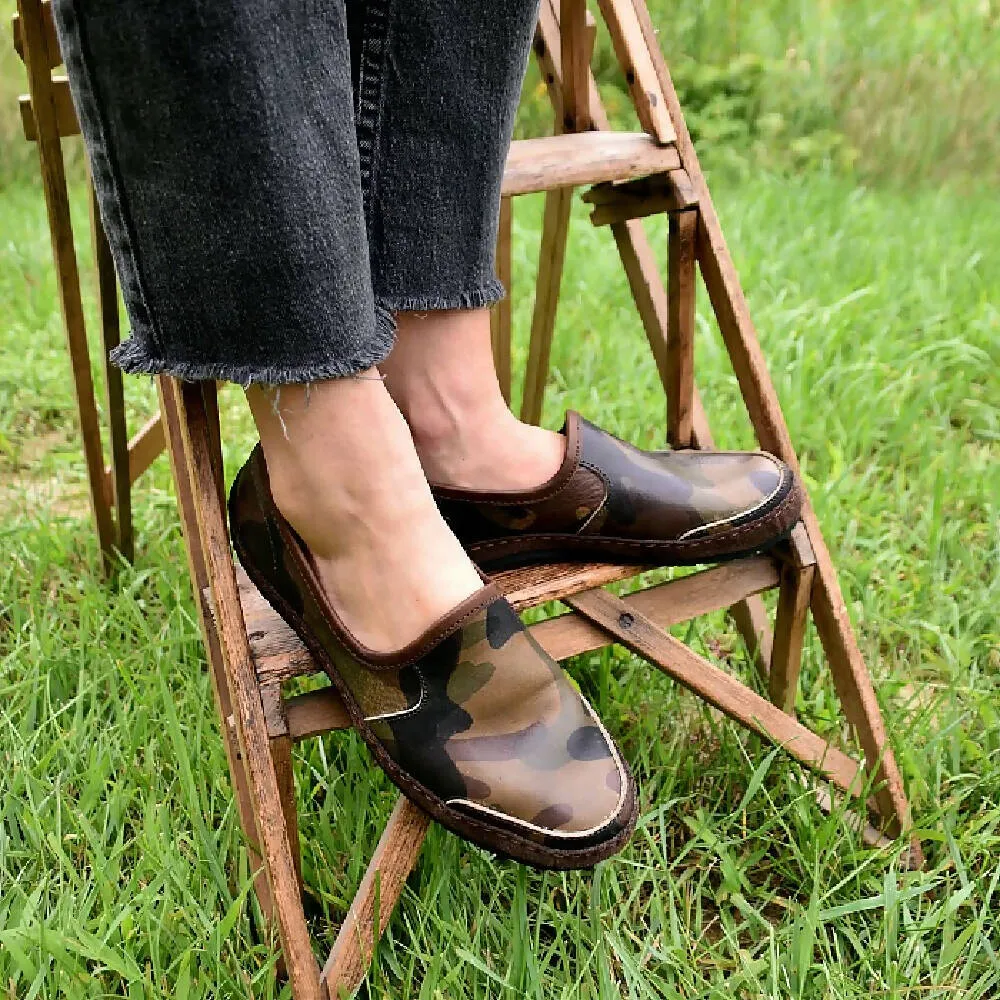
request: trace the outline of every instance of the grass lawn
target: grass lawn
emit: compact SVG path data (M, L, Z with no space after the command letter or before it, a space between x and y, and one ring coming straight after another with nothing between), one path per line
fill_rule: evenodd
M871 191L817 173L717 183L716 197L804 469L886 717L929 860L921 873L900 870L896 852L861 845L842 814L824 815L798 768L620 650L580 657L569 668L617 736L641 783L642 817L630 848L591 874L538 874L491 858L434 828L366 985L370 997L458 998L763 997L992 997L1000 991L1000 575L1000 378L1000 233L994 189ZM99 581L40 193L28 182L5 189L0 204L0 849L0 989L17 998L278 996L274 942L261 935L198 634L165 459L137 487L138 558L112 590ZM555 427L569 405L642 446L662 443L665 406L607 231L592 231L580 212L567 270L544 422ZM297 752L305 877L316 898L318 939L343 916L395 796L356 738L343 735L302 745ZM734 381L702 300L698 377L720 446L751 444ZM526 200L516 214L516 364L523 365L541 205ZM845 737L815 636L809 634L799 706L802 719L832 738ZM675 631L727 668L749 676L744 649L718 615ZM227 462L233 472L251 442L250 422L235 391L224 396ZM155 399L149 381L130 379L134 424ZM666 232L650 229L662 252Z

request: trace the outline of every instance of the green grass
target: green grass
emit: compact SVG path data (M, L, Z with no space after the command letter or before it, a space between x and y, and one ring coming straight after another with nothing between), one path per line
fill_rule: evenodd
M928 857L924 872L901 871L895 850L866 849L843 814L824 815L796 767L621 651L580 657L570 668L622 744L641 784L642 820L629 850L592 874L542 875L493 860L434 828L366 985L370 997L457 998L987 998L1000 994L1000 583L1000 329L996 151L1000 138L1000 36L996 3L950 2L655 0L651 5L702 137L729 139L709 146L719 208L889 729ZM13 98L24 87L20 64L0 39L0 679L0 989L15 998L280 996L274 943L261 928L207 680L166 461L161 458L136 488L137 559L113 589L101 584L33 151L21 140ZM662 444L665 406L607 231L593 232L579 211L564 286L544 421L553 427L569 405L640 445ZM305 743L296 752L306 880L315 894L317 940L329 946L395 796L352 735ZM698 378L720 445L752 443L721 343L701 301ZM516 211L515 366L523 368L541 205L529 198ZM849 746L815 635L809 631L798 711L807 724ZM723 617L674 630L726 668L750 678L744 649ZM251 425L237 392L224 395L227 464L231 472L251 442ZM151 411L156 395L148 380L127 382L132 427ZM615 72L605 47L598 56L603 92L615 103ZM542 120L529 87L526 123ZM662 255L664 226L649 227ZM78 232L87 218L77 189ZM15 5L0 0L0 22Z
M592 874L542 875L495 861L434 828L367 983L372 997L990 997L1000 990L1000 935L994 917L1000 897L1000 648L997 505L1000 494L1000 331L995 191L872 191L816 173L796 180L765 174L746 186L722 182L716 194L779 392L878 692L928 855L926 871L901 871L894 850L868 850L841 813L825 816L796 767L621 651L581 657L570 668L620 741L641 783L642 819L631 847ZM160 460L135 491L140 555L112 590L98 580L40 194L28 184L8 189L0 205L0 300L4 362L0 375L0 790L0 981L14 997L279 996L273 942L261 933L211 700L165 460ZM593 231L580 215L568 264L545 418L551 426L570 405L641 445L662 442L664 403L606 231ZM303 745L296 751L306 879L316 895L320 943L345 912L395 795L354 737L343 735ZM702 301L698 377L720 444L749 444L733 377ZM529 199L516 213L516 363L523 366L540 206ZM834 739L845 736L815 636L809 633L799 710L803 719ZM744 651L730 627L717 616L675 631L728 668L749 677ZM224 399L230 469L250 444L250 423L235 392ZM135 420L153 403L150 383L132 378L127 386ZM664 227L649 227L661 253Z

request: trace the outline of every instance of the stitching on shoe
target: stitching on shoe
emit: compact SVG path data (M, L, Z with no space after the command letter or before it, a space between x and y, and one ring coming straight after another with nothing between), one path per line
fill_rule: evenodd
M745 510L727 517L714 520L687 530L678 537L677 541L684 541L710 531L713 527L733 522L742 518L751 517L758 511L767 506L778 494L784 486L788 478L782 465L774 458L768 456L773 464L782 474L779 478L778 484L768 496L753 506Z

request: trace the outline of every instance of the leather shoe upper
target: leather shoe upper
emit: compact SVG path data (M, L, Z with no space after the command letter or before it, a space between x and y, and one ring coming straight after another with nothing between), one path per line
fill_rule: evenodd
M712 539L724 535L747 535L745 528L775 514L765 531L776 534L789 529L799 517L800 496L790 467L768 453L685 450L646 452L620 440L570 410L565 422L566 452L562 466L553 478L536 489L520 492L484 492L434 485L434 494L449 525L470 551L499 539L535 536L619 539L653 543L702 543L703 550L711 547Z

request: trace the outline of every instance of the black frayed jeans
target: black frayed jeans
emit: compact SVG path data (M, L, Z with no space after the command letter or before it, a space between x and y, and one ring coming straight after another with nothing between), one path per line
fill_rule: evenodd
M131 325L131 335L112 355L125 371L278 385L354 374L382 361L393 345L395 311L483 307L504 295L493 267L502 173L537 11L537 0L147 0L54 0L55 20Z

